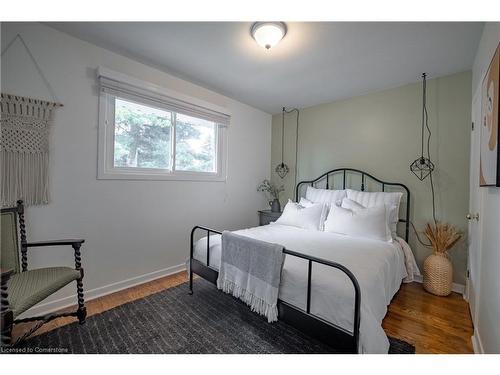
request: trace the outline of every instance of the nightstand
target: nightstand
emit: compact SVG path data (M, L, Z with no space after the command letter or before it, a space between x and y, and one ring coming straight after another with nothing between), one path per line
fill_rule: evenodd
M270 210L260 210L258 211L259 217L259 225L261 226L266 225L270 223L275 221L281 216L282 212L273 212Z

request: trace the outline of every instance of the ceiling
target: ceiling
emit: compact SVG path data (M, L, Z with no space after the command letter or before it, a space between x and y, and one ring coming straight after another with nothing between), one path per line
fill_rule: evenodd
M73 23L49 23L50 26L79 38L147 64L270 113L279 113L282 106L302 108L419 81L422 72L427 72L430 78L464 71L471 68L483 27L482 23L370 23L309 22L287 23L288 31L284 39L269 51L257 45L250 35L251 24L247 22L96 22L89 23L77 22Z

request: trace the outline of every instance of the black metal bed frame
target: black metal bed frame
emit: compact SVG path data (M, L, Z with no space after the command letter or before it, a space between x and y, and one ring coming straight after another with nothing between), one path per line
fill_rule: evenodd
M284 249L284 254L306 260L308 264L306 304L305 310L284 301L278 299L278 307L279 319L331 346L341 353L358 353L359 347L360 312L361 294L359 284L356 278L350 270L341 264L290 250ZM341 271L347 276L353 285L354 293L354 308L353 331L351 332L310 312L311 302L311 290L312 268L313 263L325 265ZM191 230L190 243L189 294L193 294L193 275L196 274L210 282L216 284L218 276L218 270L210 266L210 234L219 234L223 232L201 226L196 226ZM341 172L343 177L342 188L346 189L346 172L361 174L361 191L365 191L367 177L382 185L383 192L386 186L394 186L404 189L406 193L406 208L405 219L398 219L405 224L405 238L408 242L409 231L410 197L409 189L403 184L383 181L365 172L350 168L339 168L327 172L315 179L299 182L296 187L296 200L298 201L301 186L307 184L314 187L318 183L325 180L326 189L330 188L330 176ZM194 258L194 235L197 230L205 231L207 235L207 251L205 264Z

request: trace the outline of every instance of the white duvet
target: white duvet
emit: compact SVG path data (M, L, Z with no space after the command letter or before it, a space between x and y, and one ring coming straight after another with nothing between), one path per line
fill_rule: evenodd
M409 276L405 265L416 265L412 253L404 250L398 241L392 243L360 238L355 238L336 234L276 224L269 225L235 231L235 233L257 239L283 245L287 249L296 251L339 263L350 269L360 284L361 296L360 353L388 353L389 341L381 325L391 299L398 290L403 279ZM350 281L341 271L326 266L313 263L311 294L311 313L321 317L352 332L353 326L354 290ZM307 278L307 261L288 255L285 259L280 286L279 298L302 309L306 308ZM210 236L210 266L217 269L220 264L220 236ZM195 243L194 258L206 263L206 237Z

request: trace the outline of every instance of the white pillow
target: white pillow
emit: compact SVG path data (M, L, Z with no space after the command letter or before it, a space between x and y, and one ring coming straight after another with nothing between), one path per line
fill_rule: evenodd
M348 198L344 198L342 201L341 207L352 211L363 210L367 208L357 202L352 200ZM387 226L390 230L392 223L392 219L395 214L397 219L397 215L396 206L392 206L388 207L388 206L384 204L378 205L373 207L384 206L386 210L386 216ZM394 240L397 236L396 232L394 235L390 232L391 236Z
M320 220L319 230L322 231L324 230L324 223L327 217L328 213L328 205L320 203L314 203L307 199L302 197L299 202L299 205L305 208L308 208L313 206L319 204L323 205L323 209Z
M339 206L343 198L346 197L346 191L344 190L319 189L309 186L308 185L305 198L312 202L317 203L322 203L326 204L330 206L335 205Z
M331 207L326 222L325 220L324 231L342 234L354 237L359 237L389 242L392 241L390 231L387 224L386 211L386 207L382 205L369 208L352 211L344 208L335 206Z
M346 193L347 198L358 203L364 207L369 208L384 204L389 210L388 220L390 224L391 235L394 239L397 235L397 226L399 219L399 211L400 203L403 193L401 192L364 192L348 189L347 188Z
M344 198L342 201L341 206L343 208L351 210L361 209L365 209L366 207L357 202L352 200L348 198Z
M299 206L300 205L304 207L309 207L315 204L315 203L303 197L302 196L299 202Z
M282 213L275 223L277 224L293 226L306 229L316 230L320 230L321 220L324 208L324 204L314 204L309 207L304 207L289 200L284 208Z

